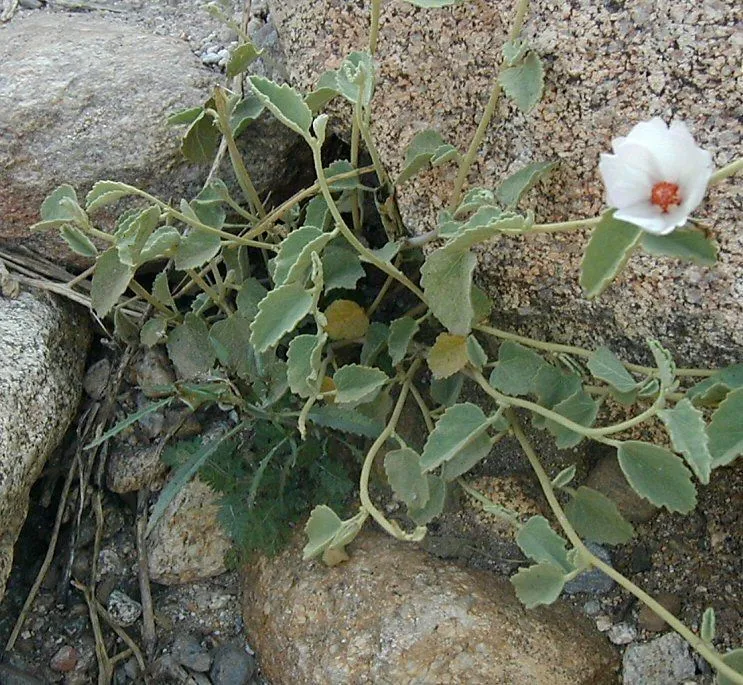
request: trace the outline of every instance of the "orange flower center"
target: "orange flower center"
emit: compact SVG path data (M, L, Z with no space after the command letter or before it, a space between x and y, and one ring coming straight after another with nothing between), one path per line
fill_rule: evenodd
M681 204L681 199L678 185L664 181L658 183L653 186L651 194L651 203L661 208L664 213L668 213L670 209L674 208Z

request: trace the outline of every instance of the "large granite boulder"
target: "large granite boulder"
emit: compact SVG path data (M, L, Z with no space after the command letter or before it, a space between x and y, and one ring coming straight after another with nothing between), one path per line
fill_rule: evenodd
M526 117L503 98L470 178L474 184L493 187L502 176L534 161L559 160L559 169L531 197L537 220L545 222L596 216L603 208L604 192L597 168L600 152L609 151L611 138L626 134L634 123L656 116L684 119L701 145L712 152L717 167L730 162L740 150L739 38L733 20L736 5L733 0L700 3L686 0L668 5L642 0L598 3L586 0L557 4L548 0L534 0L524 30L546 65L546 87L543 102ZM739 276L743 260L743 239L736 229L741 197L732 180L713 189L696 214L712 225L721 249L719 264L713 269L636 254L617 283L596 302L582 300L578 280L580 260L588 237L586 232L499 239L480 249L479 281L494 297L498 322L535 336L593 346L602 341L634 351L647 335L661 339L685 365L730 362L743 353L743 293ZM374 105L373 128L383 159L392 170L400 170L405 147L417 131L433 126L463 151L470 142L492 85L515 3L465 1L459 6L426 11L401 2L383 3L378 53L379 83ZM268 0L295 85L308 90L324 70L336 67L344 55L368 45L369 3L352 3L341 0ZM407 225L418 232L430 228L447 201L456 169L451 165L422 176L400 189L401 208Z
M26 517L30 489L40 474L48 456L60 442L77 409L82 389L83 372L90 339L88 320L80 308L54 297L23 292L16 300L0 296L0 522L0 600L4 593L5 584L12 565L14 545Z

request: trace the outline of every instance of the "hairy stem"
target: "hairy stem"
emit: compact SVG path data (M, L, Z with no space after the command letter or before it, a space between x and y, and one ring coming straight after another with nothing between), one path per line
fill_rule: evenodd
M378 41L381 6L381 0L372 0L371 7L371 20L369 40L369 50L372 56L376 53Z
M740 158L713 173L709 181L709 185L714 185L733 175L734 175L743 170L743 158Z

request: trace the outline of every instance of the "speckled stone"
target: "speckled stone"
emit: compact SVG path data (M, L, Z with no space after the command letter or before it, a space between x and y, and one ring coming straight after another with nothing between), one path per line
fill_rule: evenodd
M410 544L400 543L384 535L365 530L350 548L350 562L329 569L319 562L302 562L299 543L273 559L262 559L247 570L243 594L246 631L253 637L263 672L271 682L337 685L371 683L527 685L538 682L553 685L584 683L615 683L616 654L607 642L592 630L587 621L561 604L528 612L516 599L510 582L496 575L466 569L429 556Z
M718 167L730 162L740 150L743 95L739 65L741 39L734 22L735 0L660 2L641 0L613 2L534 0L524 33L545 61L546 87L543 102L527 116L502 99L469 181L492 187L505 175L532 161L559 160L559 168L527 201L542 223L595 216L603 209L604 193L597 166L600 152L609 150L612 137L626 134L633 124L656 116L685 119L700 144L710 150ZM497 239L480 249L479 283L494 297L499 324L533 336L592 347L603 342L636 357L646 336L656 337L668 346L681 364L726 363L738 359L743 351L743 238L736 228L741 206L735 183L728 181L714 188L695 215L710 223L722 249L718 267L708 268L636 254L619 280L596 302L583 301L578 283L580 261L588 236L586 232ZM488 97L514 4L468 0L455 7L425 11L403 3L383 3L378 58L380 67L373 129L383 160L393 171L400 170L404 149L416 132L432 126L461 149L466 149ZM307 90L323 70L336 67L346 54L367 44L369 4L338 0L268 0L295 84ZM400 190L401 210L408 226L418 232L432 227L439 209L445 206L456 169L450 165L420 176Z
M76 411L81 394L84 365L90 340L88 321L81 309L55 297L23 292L17 300L0 297L0 520L2 524L0 535L0 600L12 565L14 544L27 514L29 492L42 470L48 456L61 440Z

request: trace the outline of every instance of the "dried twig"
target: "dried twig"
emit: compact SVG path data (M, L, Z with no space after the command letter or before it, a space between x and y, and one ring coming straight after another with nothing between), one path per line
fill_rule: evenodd
M157 640L148 566L148 557L145 536L148 515L147 506L149 494L149 489L145 487L138 492L136 531L136 540L138 559L138 575L142 609L142 634L145 652L149 660L154 657Z

